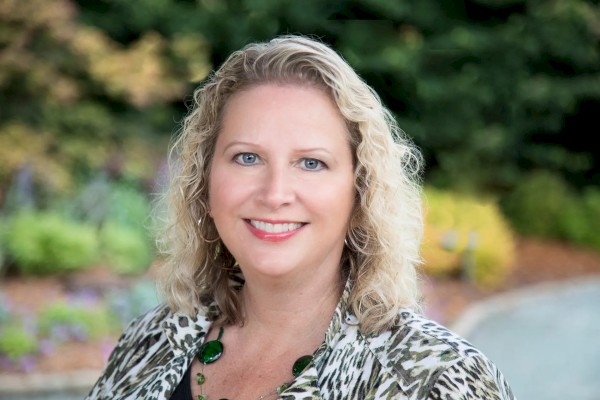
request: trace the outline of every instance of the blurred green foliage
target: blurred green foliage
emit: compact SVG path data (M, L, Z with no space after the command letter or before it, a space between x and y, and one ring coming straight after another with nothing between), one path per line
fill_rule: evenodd
M40 275L52 273L62 273L87 267L96 261L98 256L98 243L94 226L70 220L56 213L40 212L21 212L13 216L7 224L5 236L6 249L21 273Z
M600 9L594 0L414 0L404 1L370 0L140 0L135 2L119 0L0 0L0 215L9 216L24 208L57 211L100 230L107 223L119 238L120 270L138 270L148 251L145 208L135 196L151 196L161 176L168 142L186 111L193 89L233 51L252 41L265 40L279 34L298 33L319 37L341 53L376 91L426 156L425 182L436 188L495 196L508 205L522 197L526 204L506 206L519 232L561 237L594 246L600 239L585 222L598 214L597 188L600 183L600 172L590 140L600 103ZM568 186L549 197L569 196L561 205L568 208L558 218L551 202L537 207L521 194L530 171L544 170ZM27 251L12 243L7 255ZM117 249L117 240L103 239L104 246ZM38 261L25 261L31 269Z
M14 361L22 357L35 354L38 350L38 345L35 335L25 330L20 323L10 323L2 327L0 337L0 355L6 356L10 361Z
M4 326L6 324L10 317L10 312L9 310L10 306L4 294L0 292L0 326Z
M560 176L544 171L536 171L531 173L508 195L504 197L502 205L503 211L510 219L515 230L523 235L562 240L600 251L600 236L598 232L598 221L600 221L600 189L591 187L587 188L582 194L577 194Z
M32 313L12 306L0 292L0 360L5 368L28 372L36 365L40 354L51 357L53 353L61 351L61 345L75 341L117 340L118 336L133 319L159 303L152 283L147 279L141 279L130 286L120 287L113 287L102 293L89 288L72 292L68 290L66 300L54 300Z
M140 274L144 272L151 263L154 256L154 252L150 242L142 235L138 232L126 226L117 224L112 222L109 222L101 228L99 237L104 263L115 271L120 274Z
M6 256L5 243L6 239L5 238L6 227L6 223L4 218L0 217L0 275L4 274ZM2 299L0 296L0 323L2 320Z
M424 152L427 160L426 178L434 186L502 193L512 190L528 170L543 168L560 174L577 188L600 183L600 175L587 135L600 101L600 52L597 27L600 20L600 10L593 0L485 0L451 1L426 0L398 2L375 0L294 1L290 0L145 0L137 2L80 0L28 1L4 0L0 3L1 43L4 47L0 63L0 149L19 148L14 129L32 149L0 156L0 188L5 187L14 169L28 161L36 164L37 182L59 191L69 185L73 173L90 174L108 163L135 178L151 179L156 168L135 166L127 141L136 138L135 150L151 157L146 162L163 158L165 141L151 151L159 137L168 137L185 111L186 102L194 87L232 51L251 41L262 40L284 33L300 33L318 36L338 50L379 94Z
M188 60L184 58L170 59L168 55L176 52L174 43L166 42L158 33L146 32L132 46L126 46L111 39L99 29L81 22L77 5L70 0L26 1L2 0L0 4L0 45L2 49L0 60L0 172L0 193L5 193L17 171L25 165L32 165L34 182L39 189L51 194L65 194L79 183L87 181L101 169L108 169L111 173L142 181L153 181L157 160L164 158L165 136L173 129L174 109L186 92ZM195 66L199 67L198 57L205 57L205 52L188 55ZM205 63L203 69L207 71L209 64Z
M125 185L113 184L110 191L110 195L108 201L109 205L106 220L122 225L141 232L147 230L151 209L149 199L143 192L129 185Z
M558 176L545 171L537 171L524 178L513 192L504 199L503 208L506 214L510 217L515 229L522 234L547 238L556 237L561 230L561 224L562 214L565 209L565 205L574 202L573 195L565 182Z
M58 341L78 340L97 339L108 335L116 331L120 328L120 322L113 317L105 305L97 304L92 307L86 306L79 304L71 304L64 302L55 302L43 308L39 313L37 322L40 337L50 337L55 336L54 339Z
M102 263L120 274L131 274L144 272L154 259L155 249L149 229L146 225L150 212L149 198L141 191L130 185L110 183L101 176L84 187L73 199L64 199L55 202L52 208L43 211L27 208L19 210L9 216L0 219L5 220L0 227L0 249L5 249L7 258L20 273L40 275L67 272L85 268Z
M600 236L598 229L600 218L600 188L589 187L577 200L566 205L566 207L563 218L563 226L564 238L569 242L576 243L600 251Z

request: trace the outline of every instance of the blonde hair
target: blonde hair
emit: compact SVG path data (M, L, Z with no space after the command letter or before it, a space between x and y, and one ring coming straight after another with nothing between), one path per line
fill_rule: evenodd
M238 294L230 285L231 273L236 261L220 239L215 226L208 214L208 183L211 162L224 108L232 95L251 86L267 83L310 85L324 90L335 102L347 124L354 158L356 201L341 262L344 274L353 282L348 307L358 318L361 331L366 334L376 333L390 327L397 321L399 309L403 307L419 308L419 299L417 266L420 262L419 250L422 236L421 186L419 180L421 154L399 128L390 112L383 106L378 96L335 51L318 40L299 35L284 35L263 43L253 43L234 53L195 91L193 107L185 119L180 134L172 146L170 155L171 179L162 203L167 209L167 219L159 245L167 257L158 281L161 293L172 309L193 314L195 308L212 301L217 303L223 323L242 322Z

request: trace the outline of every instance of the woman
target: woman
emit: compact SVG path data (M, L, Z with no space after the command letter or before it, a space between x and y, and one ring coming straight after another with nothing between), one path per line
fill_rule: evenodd
M319 41L299 36L281 36L266 43L254 43L232 54L195 94L195 104L173 149L173 177L165 200L172 217L163 237L169 259L160 278L160 288L167 302L134 321L124 333L88 399L441 399L511 399L511 390L494 364L469 343L419 314L417 267L423 225L418 181L421 158L375 94L340 56Z

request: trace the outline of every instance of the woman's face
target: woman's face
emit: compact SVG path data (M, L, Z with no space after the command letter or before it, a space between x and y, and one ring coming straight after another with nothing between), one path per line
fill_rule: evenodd
M263 84L235 94L229 101L224 111L222 128L217 139L209 183L209 203L212 217L222 240L240 265L247 279L252 275L264 277L300 277L337 276L347 228L354 203L353 164L346 126L336 106L328 96L316 88L294 85Z

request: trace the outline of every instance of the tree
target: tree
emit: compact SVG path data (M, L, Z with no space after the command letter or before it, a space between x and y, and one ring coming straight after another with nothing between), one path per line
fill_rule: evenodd
M32 165L36 185L51 193L67 190L77 178L87 179L99 169L109 166L136 179L152 178L157 151L164 152L164 147L155 148L156 136L170 134L173 120L180 115L173 103L180 102L187 92L189 78L202 79L210 69L204 41L183 35L167 40L155 31L142 31L137 39L125 44L114 41L99 28L81 23L77 6L69 0L33 1L1 0L0 5L0 23L2 27L0 59L0 169L0 194L7 190L17 170L28 164Z
M592 0L415 0L392 2L385 0L302 0L136 0L54 0L49 2L1 0L0 13L5 38L0 56L0 127L19 122L36 134L45 131L50 143L59 143L58 152L69 168L98 167L115 148L126 149L125 141L154 134L172 134L186 109L188 97L211 68L219 65L232 51L249 42L268 39L280 33L311 34L334 46L381 96L383 101L396 115L402 127L423 150L427 162L425 179L436 186L471 189L501 194L510 190L533 168L555 171L578 187L600 184L600 171L589 139L600 100L599 7ZM93 153L86 145L93 141Z

